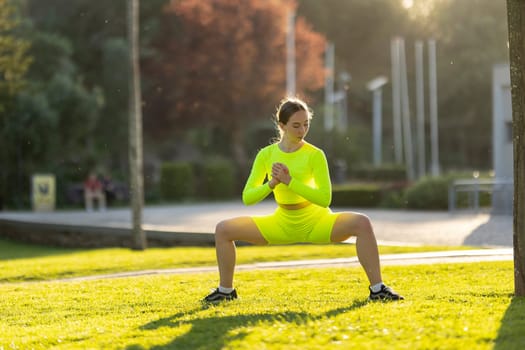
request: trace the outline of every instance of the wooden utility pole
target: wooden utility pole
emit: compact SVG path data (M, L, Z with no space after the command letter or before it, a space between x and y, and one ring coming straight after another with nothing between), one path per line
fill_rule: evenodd
M508 23L512 98L513 128L512 127L513 139L514 173L514 200L513 207L514 215L513 228L514 262L515 296L525 296L525 115L525 4L525 0L507 0Z
M141 104L140 70L139 65L139 42L138 38L139 20L139 0L127 0L128 24L128 37L130 68L129 91L129 152L130 174L130 185L132 212L132 224L133 240L132 249L142 250L146 249L147 244L145 234L142 228L142 211L144 202L143 185L142 121Z

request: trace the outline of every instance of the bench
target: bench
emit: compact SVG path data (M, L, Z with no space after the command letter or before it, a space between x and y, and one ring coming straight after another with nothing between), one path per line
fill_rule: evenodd
M456 210L456 203L458 192L464 192L468 193L469 203L469 208L475 210L473 211L478 212L480 208L479 201L479 196L481 192L492 193L492 200L493 210L499 211L502 213L512 214L512 201L513 181L501 179L461 179L459 180L454 180L449 187L449 194L448 198L449 202L449 212L452 213ZM501 196L498 198L504 202L501 208L494 208L495 203L494 196L497 193ZM508 201L504 199L509 199Z
M114 201L121 202L125 202L129 201L130 196L128 187L125 183L116 181L112 183L112 187L110 190L106 190L106 198L109 204ZM80 205L84 205L84 187L83 183L77 182L79 183L69 183L66 188L66 197L68 202L72 204Z

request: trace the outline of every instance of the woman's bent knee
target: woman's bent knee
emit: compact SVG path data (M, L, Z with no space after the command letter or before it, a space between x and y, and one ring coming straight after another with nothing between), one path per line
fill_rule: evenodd
M372 224L370 219L367 215L358 213L360 214L356 214L357 216L356 221L357 231L360 232L372 232Z
M231 220L222 220L224 221L220 221L216 226L215 230L215 234L216 240L219 239L226 239L230 230L230 225L229 221Z
M338 242L343 241L347 239L351 236L355 236L357 237L366 235L373 234L373 231L371 221L368 216L360 213L348 212L346 213L341 213L335 224L331 237L331 241Z

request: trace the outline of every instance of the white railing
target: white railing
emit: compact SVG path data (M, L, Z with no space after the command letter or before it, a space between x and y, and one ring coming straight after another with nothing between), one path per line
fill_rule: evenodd
M477 212L480 210L479 197L481 192L492 193L493 204L494 206L494 194L500 191L503 196L507 196L506 192L510 192L510 197L508 203L512 203L512 195L513 181L511 180L497 179L462 179L456 180L449 186L449 194L448 198L449 202L449 212L453 213L456 209L457 194L460 192L467 192L469 200L469 208ZM507 213L512 213L512 208L503 208L500 211Z

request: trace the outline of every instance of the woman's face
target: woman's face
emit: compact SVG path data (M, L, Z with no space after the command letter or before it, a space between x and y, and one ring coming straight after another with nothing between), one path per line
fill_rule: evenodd
M310 119L307 112L302 110L293 114L289 119L287 124L279 123L280 126L284 133L284 137L288 138L291 141L299 142L303 140L308 132L310 124Z

